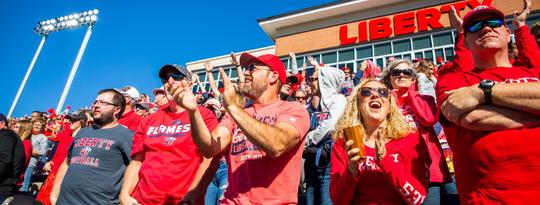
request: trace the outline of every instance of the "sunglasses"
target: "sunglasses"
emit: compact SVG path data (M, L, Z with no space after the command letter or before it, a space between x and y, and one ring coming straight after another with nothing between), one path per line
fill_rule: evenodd
M305 100L308 98L304 96L305 97L293 97L297 100Z
M488 26L491 28L496 28L501 27L504 23L503 19L495 18L493 19L488 19L483 21L479 21L467 27L466 29L468 33L475 33L481 30L484 26Z
M390 75L393 76L400 76L402 73L404 76L411 77L412 77L413 74L413 70L409 68L407 69L395 69L391 70Z
M179 81L181 80L186 76L180 73L176 73L178 74L171 74L167 75L163 78L161 80L162 83L166 83L171 76L174 79L172 80Z
M367 87L364 87L360 88L360 95L364 97L368 97L372 96L374 90L378 95L379 96L384 98L388 98L390 92L388 88L381 88Z
M264 69L260 68L253 64L249 64L247 68L247 69L251 74L254 70L258 69L256 70L266 70L270 71L270 69Z

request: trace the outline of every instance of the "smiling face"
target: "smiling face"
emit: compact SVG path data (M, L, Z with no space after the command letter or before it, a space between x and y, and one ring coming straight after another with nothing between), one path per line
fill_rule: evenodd
M405 63L400 63L394 68L390 71L390 82L392 86L392 89L408 89L413 83L413 76L411 75L406 74L408 69L412 69L410 66ZM397 72L393 70L401 71L400 73L399 71L399 75L392 75L392 71Z
M504 25L499 27L492 28L486 25L482 25L484 26L477 32L473 33L467 32L465 36L465 44L468 49L475 55L493 55L489 52L484 51L491 50L496 50L507 49L508 42L510 41L510 32L508 28ZM491 14L487 14L485 15L479 16L472 21L477 22L484 21L490 19L498 18L498 16Z
M241 88L240 92L245 95L253 99L259 97L266 91L269 86L269 79L271 71L269 67L265 65L261 64L254 64L254 69L250 72L247 68L245 72L244 71L245 77L245 82Z
M362 117L362 121L367 124L377 124L383 122L388 114L390 105L389 99L390 95L389 91L384 84L378 81L371 81L364 84L360 89L362 90L358 94L358 99L357 103L358 109ZM388 91L386 97L380 93L385 91L384 90ZM382 90L380 91L374 91L376 90ZM370 92L365 91L369 90Z

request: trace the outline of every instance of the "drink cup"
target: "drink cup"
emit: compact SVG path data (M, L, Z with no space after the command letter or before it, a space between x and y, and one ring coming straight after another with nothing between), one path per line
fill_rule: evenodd
M352 148L359 148L360 152L359 151L358 156L363 157L365 156L365 150L362 132L361 131L360 125L355 125L351 127L349 127L344 129L344 134L347 140L351 140L355 143L353 143Z

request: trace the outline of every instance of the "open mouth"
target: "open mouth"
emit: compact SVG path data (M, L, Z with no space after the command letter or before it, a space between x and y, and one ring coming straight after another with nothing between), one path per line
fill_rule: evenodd
M382 105L380 102L376 101L372 101L368 104L370 108L375 109L379 109L383 106Z

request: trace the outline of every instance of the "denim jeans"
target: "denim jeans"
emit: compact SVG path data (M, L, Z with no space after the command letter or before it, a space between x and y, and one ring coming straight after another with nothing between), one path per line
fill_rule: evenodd
M441 183L430 183L429 187L428 188L428 192L426 198L423 203L425 205L437 205L441 204L446 205L459 205L459 197L457 191L455 181L455 179L452 175L452 182L443 184Z
M208 187L207 190L205 197L205 205L217 205L219 204L219 200L227 187L228 183L228 169L227 162L225 161L220 161L220 165L216 173Z
M27 192L31 183L31 179L33 171L35 167L33 166L28 166L24 174L24 177L21 188L18 190L22 192Z
M307 186L306 195L306 205L332 205L332 203L329 192L330 184L330 164L323 165L323 167L317 167L313 159L306 159L304 166L305 172L305 178Z

